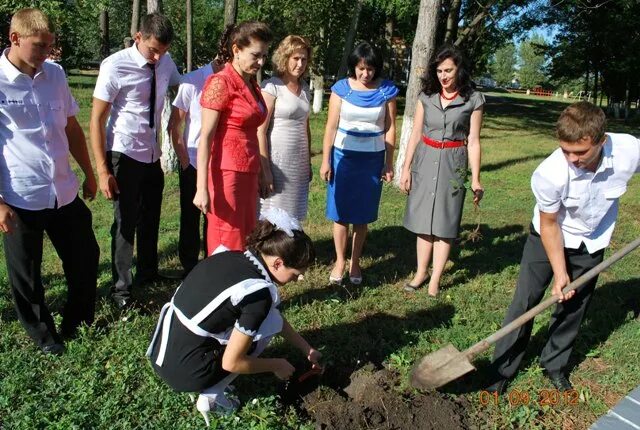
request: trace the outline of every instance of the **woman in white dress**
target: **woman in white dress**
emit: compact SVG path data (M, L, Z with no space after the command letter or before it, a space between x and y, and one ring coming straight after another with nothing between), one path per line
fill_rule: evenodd
M261 158L260 186L262 210L277 207L285 210L300 221L306 219L308 203L309 182L311 178L310 159L310 139L309 126L310 94L308 85L303 79L311 54L311 48L309 42L301 36L289 35L278 46L273 56L274 77L262 82L262 92L268 111L266 121L258 128L258 135Z

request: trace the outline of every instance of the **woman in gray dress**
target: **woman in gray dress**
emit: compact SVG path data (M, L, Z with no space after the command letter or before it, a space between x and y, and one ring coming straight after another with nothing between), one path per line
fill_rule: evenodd
M273 56L274 77L262 82L262 92L268 111L267 120L258 128L258 136L261 158L260 190L262 199L261 203L263 210L275 207L283 209L301 222L307 214L309 183L311 177L310 162L310 143L309 124L310 96L309 87L303 79L311 54L311 47L307 40L299 36L289 35L280 43Z
M449 45L439 50L430 65L416 108L412 133L408 145L400 182L402 190L408 195L404 224L405 228L417 234L417 268L413 279L405 285L405 290L413 291L420 287L429 277L428 295L437 296L441 276L450 252L452 243L458 234L466 189L465 185L469 164L471 172L471 189L474 195L473 200L476 205L484 195L480 179L480 164L481 160L480 137L484 101L484 96L473 89L466 66L466 62L459 50ZM432 259L432 271L430 279L427 266Z

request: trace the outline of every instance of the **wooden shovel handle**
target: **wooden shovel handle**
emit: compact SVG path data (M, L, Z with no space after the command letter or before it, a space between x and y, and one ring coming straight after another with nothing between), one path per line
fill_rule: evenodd
M488 337L475 344L463 352L469 359L485 351L499 340L517 328L523 325L527 322L558 301L557 297L551 296ZM565 294L580 287L619 260L635 249L640 245L640 237L639 237L601 263L579 277L572 282L563 289L563 293Z

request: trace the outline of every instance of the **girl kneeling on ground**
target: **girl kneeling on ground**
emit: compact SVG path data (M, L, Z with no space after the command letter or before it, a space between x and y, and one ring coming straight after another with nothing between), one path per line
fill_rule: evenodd
M220 246L212 256L200 262L186 278L169 302L162 309L154 336L147 352L158 375L177 392L198 392L197 408L203 415L208 426L208 412L217 408L229 413L238 407L237 402L225 396L225 390L237 375L271 372L281 379L288 379L296 369L284 358L258 358L272 337L279 333L301 351L317 369L321 354L303 339L282 316L277 308L280 302L277 286L296 280L314 260L315 252L311 240L302 230L298 222L281 209L271 209L264 213L248 239L246 252L230 251Z

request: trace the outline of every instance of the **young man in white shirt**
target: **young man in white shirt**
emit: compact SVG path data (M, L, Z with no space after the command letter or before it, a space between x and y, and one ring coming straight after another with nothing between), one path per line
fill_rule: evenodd
M98 173L100 190L107 199L113 200L114 220L111 231L112 237L112 273L113 277L112 296L117 305L122 308L131 304L133 246L135 238L137 247L137 260L136 283L141 284L159 279L157 246L164 177L159 160L161 152L157 137L164 97L169 86L179 85L180 76L172 59L167 53L174 34L170 21L163 15L153 13L142 18L139 32L135 35L135 44L108 57L102 63L94 92L90 126L91 140Z
M550 322L547 342L540 355L540 363L556 389L563 391L572 389L567 373L567 366L574 342L597 282L597 277L576 290L563 295L562 289L575 279L600 263L611 238L618 212L618 202L634 173L640 172L640 141L632 135L605 133L606 119L601 109L587 102L578 102L567 107L560 115L556 128L560 147L539 165L532 175L531 185L536 201L530 234L524 248L516 291L502 326L509 323L540 302L553 277L552 292L559 300ZM522 359L532 331L533 320L496 343L492 366L495 382L488 390L503 393L509 379L515 375Z
M81 323L92 324L94 316L99 249L92 228L92 213L78 196L78 181L69 164L70 153L84 172L83 197L90 200L94 198L97 188L83 132L75 117L79 109L69 89L63 68L47 60L55 39L53 28L47 16L37 9L22 9L12 16L9 35L11 46L0 55L0 229L2 233L10 287L14 298L17 316L29 335L45 353L60 354L65 350L61 338L72 336ZM44 231L48 236L61 259L68 286L67 302L64 308L60 337L45 302L41 273Z
M203 67L184 75L173 103L172 111L168 126L174 149L178 157L180 164L179 182L180 188L180 227L178 253L180 261L184 269L183 277L187 275L197 263L202 246L200 237L200 225L201 211L192 203L196 190L197 147L200 138L201 120L201 112L200 99L203 87L208 77L214 73L214 63L212 62ZM206 231L206 216L203 231ZM206 240L206 234L202 234L203 239Z

